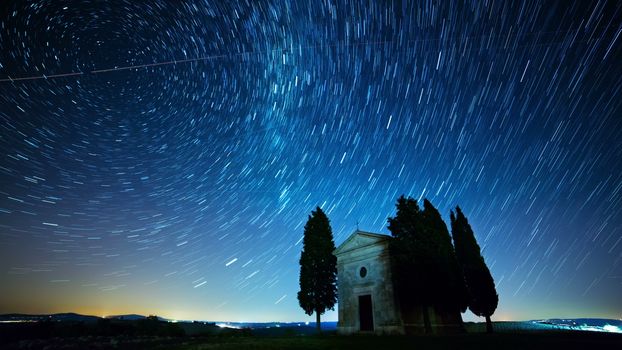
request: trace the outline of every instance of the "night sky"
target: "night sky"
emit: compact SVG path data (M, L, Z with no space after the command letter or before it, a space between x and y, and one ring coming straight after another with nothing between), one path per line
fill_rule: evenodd
M46 313L70 311L98 315L130 313L155 314L170 318L237 321L309 321L296 300L303 226L314 207L321 206L329 216L337 246L357 228L388 234L387 217L394 215L396 199L402 194L431 199L448 222L450 208L460 205L470 221L497 286L500 302L493 320L518 320L557 317L622 318L622 3L618 1L477 1L462 3L363 1L177 1L148 3L133 1L2 1L0 13L0 312ZM328 312L323 319L336 320L336 312ZM469 311L463 318L476 319Z

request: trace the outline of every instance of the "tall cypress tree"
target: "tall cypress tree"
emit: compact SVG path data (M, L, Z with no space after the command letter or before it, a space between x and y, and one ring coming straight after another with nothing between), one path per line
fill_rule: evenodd
M396 202L396 216L388 218L388 227L393 237L389 244L392 272L396 294L401 308L406 314L410 314L415 308L421 307L423 313L425 332L432 333L429 311L429 307L434 304L435 293L433 285L435 272L434 251L431 238L426 233L424 225L423 215L415 199L401 195Z
M316 207L316 211L312 211L304 228L303 248L300 259L300 290L298 294L299 304L306 314L311 315L315 312L317 332L321 332L320 321L320 315L329 309L333 309L337 299L336 279L337 275L336 258L333 254L335 246L329 220L321 208Z
M467 291L455 253L447 227L437 209L425 198L424 203L424 210L420 209L416 200L402 196L398 200L396 206L396 215L388 219L390 231L393 237L389 245L395 289L401 308L408 314L420 306L422 309L425 329L426 333L432 333L429 311L430 307L447 312L455 312L458 316L466 310L468 299Z
M443 220L438 210L433 206L431 202L425 199L423 215L425 226L429 232L427 233L434 241L434 245L437 250L436 258L437 270L434 283L439 290L435 293L435 306L440 309L450 313L455 312L459 317L461 312L465 312L468 305L468 293L464 278L458 262L447 226Z
M463 272L467 287L469 296L469 308L475 315L486 318L487 330L489 333L493 331L492 324L490 317L496 309L498 304L498 295L496 291L494 280L481 254L481 249L477 243L471 227L466 218L459 207L456 207L456 214L452 211L450 217L453 237L456 255Z

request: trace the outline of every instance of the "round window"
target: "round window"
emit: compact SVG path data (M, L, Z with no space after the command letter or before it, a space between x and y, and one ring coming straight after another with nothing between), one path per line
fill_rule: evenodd
M360 271L359 274L360 272L360 277L362 278L366 277L367 273L367 269L365 267L361 267Z

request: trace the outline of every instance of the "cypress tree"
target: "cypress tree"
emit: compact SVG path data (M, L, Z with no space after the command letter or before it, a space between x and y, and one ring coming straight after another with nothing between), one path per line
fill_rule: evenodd
M300 271L298 299L300 305L307 315L312 315L315 311L317 332L321 332L320 321L320 315L329 309L333 310L337 299L336 277L337 278L336 258L333 254L335 246L329 220L321 208L316 207L316 211L312 211L304 228L303 248L300 259Z
M468 291L469 299L469 308L475 315L486 318L487 332L491 333L493 331L492 324L490 317L496 309L498 304L498 295L496 291L494 280L481 254L481 249L477 243L471 227L466 218L459 207L456 207L456 214L452 211L450 217L456 256L463 272Z
M464 278L458 262L447 226L443 220L438 210L433 206L431 202L425 199L423 215L425 226L429 232L427 233L434 241L434 245L437 252L436 257L437 272L434 276L434 283L437 287L437 291L435 294L435 306L440 309L449 312L456 312L458 316L467 309L468 303L468 293Z
M433 305L435 297L433 287L434 276L435 272L434 255L431 238L426 233L424 225L423 215L415 199L401 195L396 202L396 216L388 218L388 227L393 237L389 244L392 272L396 294L401 308L407 315L417 307L422 307L425 330L426 334L432 332L429 313L429 307Z

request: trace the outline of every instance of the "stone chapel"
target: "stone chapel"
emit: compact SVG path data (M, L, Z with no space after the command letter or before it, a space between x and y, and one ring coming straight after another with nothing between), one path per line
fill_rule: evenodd
M390 236L386 235L356 230L333 253L337 257L338 309L338 318L337 331L341 334L364 333L387 334L422 333L424 329L422 310L406 312L400 309L398 301L395 297L391 272L389 246ZM435 332L448 330L453 331L461 329L462 325L461 315L457 312L453 314L440 313L430 308L430 319Z

